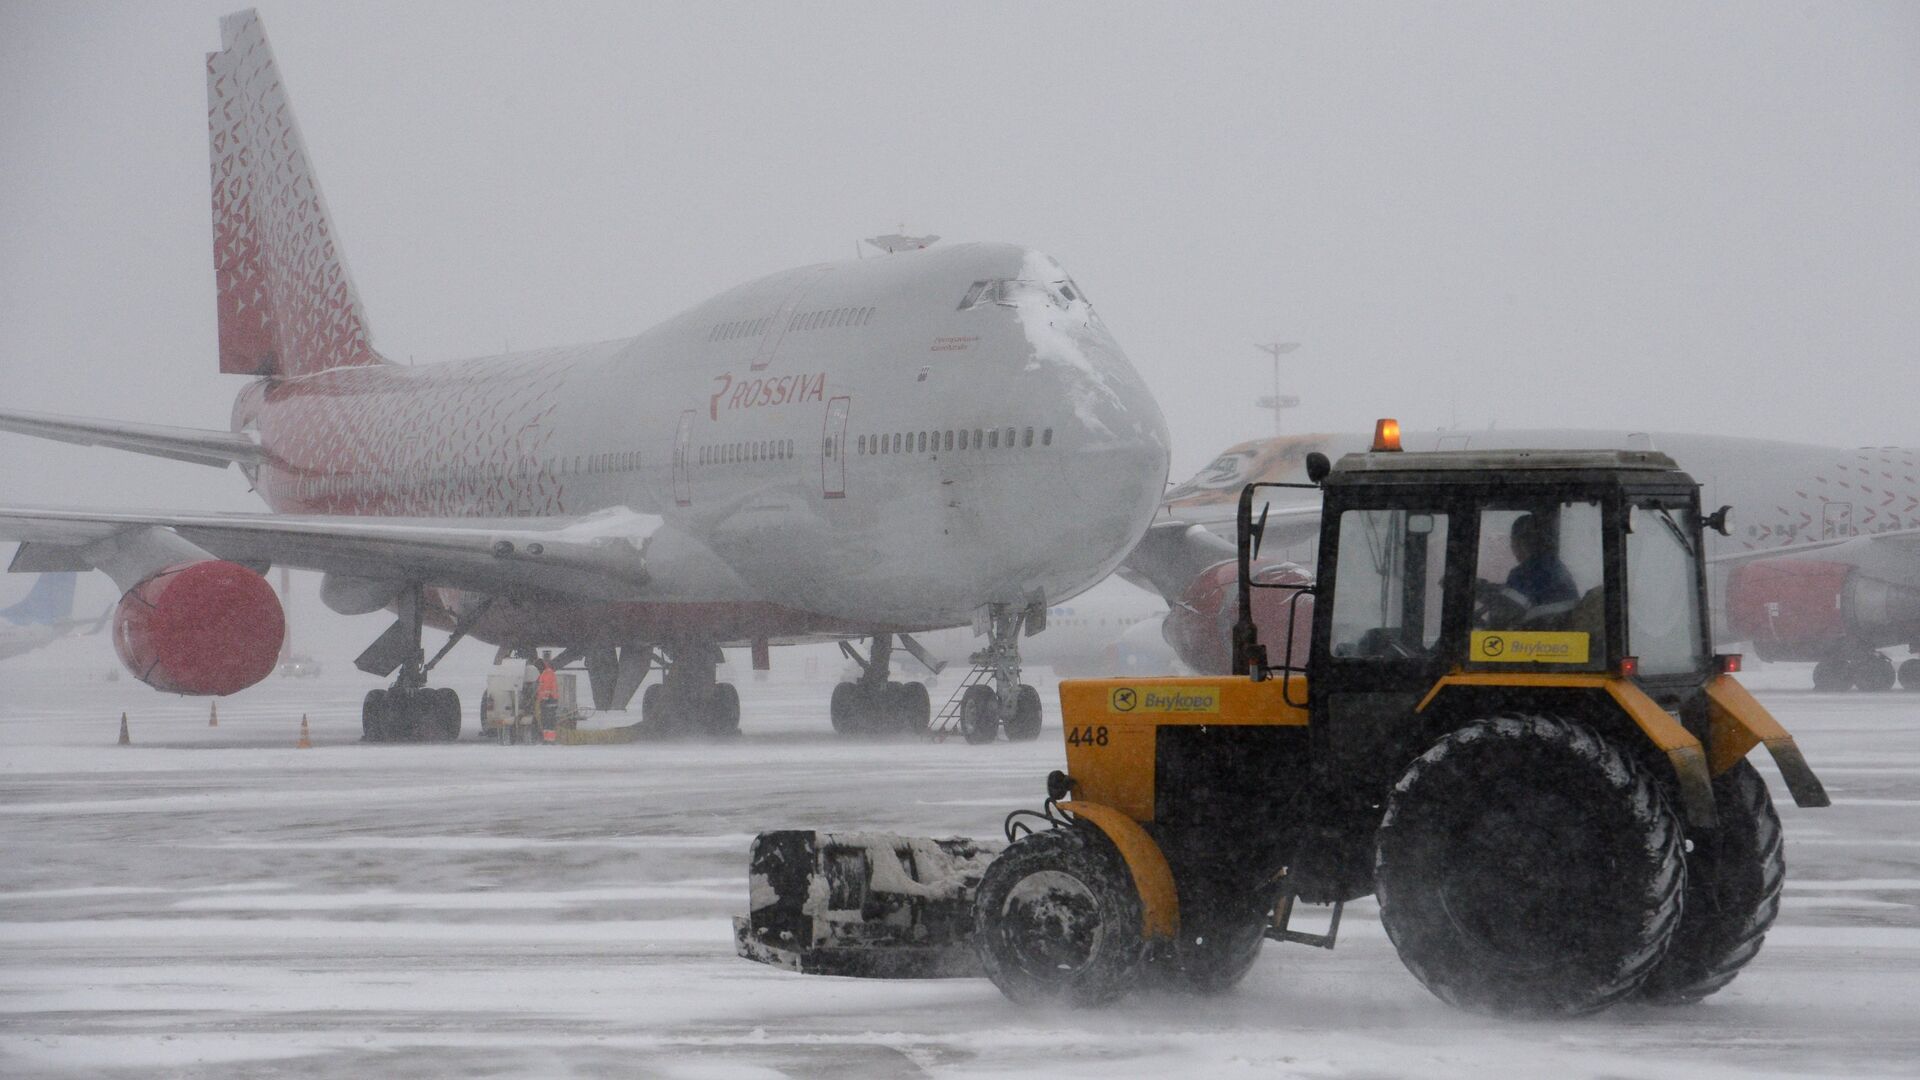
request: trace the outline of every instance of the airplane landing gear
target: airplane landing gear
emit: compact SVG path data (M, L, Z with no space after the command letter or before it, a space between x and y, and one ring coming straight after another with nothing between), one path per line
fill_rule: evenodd
M1003 729L1010 741L1031 741L1038 738L1042 727L1042 703L1037 689L1020 681L1021 667L1017 643L1023 629L1034 634L1045 628L1045 601L1037 597L1023 609L1000 603L988 606L988 647L972 657L975 668L985 670L993 685L981 682L968 687L960 698L959 729L968 743L988 743Z
M1877 692L1891 690L1896 683L1896 668L1891 659L1878 651L1869 651L1854 660L1851 666L1854 685L1862 691Z
M705 642L672 648L663 666L663 681L647 687L641 698L642 725L663 734L725 737L739 734L740 708L737 690L730 684L717 682L715 670L722 658L719 648Z
M1853 687L1870 692L1882 692L1893 688L1897 683L1909 689L1920 689L1920 663L1908 660L1897 669L1892 659L1877 650L1862 646L1855 648L1848 648L1816 663L1812 676L1814 689L1825 691L1843 691Z
M458 740L463 722L458 694L450 688L427 688L425 677L491 606L491 599L483 601L458 621L448 642L430 659L425 659L422 637L423 587L415 583L401 594L399 619L355 660L356 667L373 675L397 674L392 688L369 691L363 700L362 721L364 742L449 742Z
M450 688L396 688L370 690L363 701L363 742L400 742L457 741L462 723L458 693Z
M837 683L830 701L830 720L834 730L841 735L867 735L900 732L919 734L927 732L931 719L931 702L924 684L916 681L905 682L889 681L893 635L885 632L875 632L868 657L863 658L851 644L841 641L841 651L863 669L859 680Z

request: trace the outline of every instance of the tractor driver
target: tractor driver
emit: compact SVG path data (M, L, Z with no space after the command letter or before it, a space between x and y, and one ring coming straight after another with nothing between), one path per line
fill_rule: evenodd
M1532 514L1525 514L1516 519L1512 528L1510 543L1517 564L1507 577L1506 587L1524 598L1529 608L1577 601L1579 594L1569 570L1557 555L1555 539L1542 517Z
M1570 572L1557 555L1557 540L1547 520L1530 512L1516 518L1511 528L1510 545L1516 563L1502 587L1485 580L1479 582L1476 609L1476 626L1512 626L1532 617L1563 613L1571 610L1581 596Z

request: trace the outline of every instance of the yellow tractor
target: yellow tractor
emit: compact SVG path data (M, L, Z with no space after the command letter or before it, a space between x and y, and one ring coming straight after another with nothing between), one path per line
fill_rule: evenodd
M1780 826L1765 783L1745 755L1765 744L1799 807L1828 806L1827 796L1788 734L1734 678L1739 658L1711 653L1702 527L1725 528L1726 510L1703 517L1697 484L1662 453L1538 451L1400 453L1384 422L1373 452L1308 460L1309 485L1249 485L1239 505L1239 608L1232 677L1072 680L1060 684L1066 768L1049 776L1043 809L1009 814L1006 845L868 834L764 832L752 847L750 915L735 921L740 955L804 972L888 977L986 975L1014 1001L1098 1005L1146 981L1207 994L1234 986L1269 940L1334 947L1343 903L1371 894L1404 965L1435 995L1462 1008L1511 1014L1580 1015L1629 999L1681 1004L1715 993L1754 957L1777 911L1784 872ZM1319 487L1322 503L1317 575L1289 600L1310 632L1302 663L1270 662L1249 612L1264 518L1252 516L1263 487ZM1332 905L1323 933L1290 926L1298 903Z

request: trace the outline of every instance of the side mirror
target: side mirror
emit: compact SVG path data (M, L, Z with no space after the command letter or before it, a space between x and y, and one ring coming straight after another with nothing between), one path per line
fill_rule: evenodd
M1315 484L1321 483L1330 472L1331 464L1329 458L1323 453L1316 451L1308 453L1305 460L1305 470L1309 481Z
M1729 515L1732 508L1728 505L1722 505L1720 508L1705 518L1704 525L1724 536L1730 535L1728 524Z

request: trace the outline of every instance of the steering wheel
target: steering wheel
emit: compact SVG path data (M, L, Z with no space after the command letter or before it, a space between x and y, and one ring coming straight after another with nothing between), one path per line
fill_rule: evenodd
M1408 659L1423 656L1424 652L1411 646L1392 630L1385 628L1373 628L1362 634L1356 645L1355 654L1363 657L1374 658Z
M1475 581L1474 592L1473 625L1477 628L1508 628L1516 626L1524 616L1528 606L1516 599L1508 589L1501 585L1484 579Z

